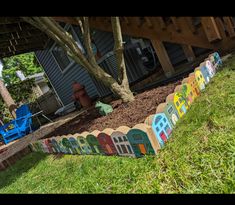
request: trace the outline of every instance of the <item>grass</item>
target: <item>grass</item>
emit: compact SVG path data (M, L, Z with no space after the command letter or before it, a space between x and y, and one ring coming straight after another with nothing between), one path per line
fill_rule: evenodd
M235 191L235 56L234 56L226 62L222 71L218 72L207 87L205 92L196 100L188 112L178 123L171 138L165 147L157 156L150 156L136 159L121 157L89 156L76 156L68 155L55 159L54 156L45 155L40 153L32 153L25 157L10 168L0 173L0 193L234 193Z

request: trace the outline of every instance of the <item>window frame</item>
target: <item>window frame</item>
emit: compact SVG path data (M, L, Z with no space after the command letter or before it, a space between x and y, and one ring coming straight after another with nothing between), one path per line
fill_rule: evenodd
M63 76L76 62L72 59L66 54L70 62L64 69L62 69L53 53L53 49L54 49L56 45L58 45L55 41L52 46L49 50L50 53L53 58L58 66ZM85 50L79 38L77 33L75 31L72 25L68 24L67 23L64 27L64 29L68 32L71 28L71 34L75 39L75 41L80 43L83 48L84 52L85 52Z

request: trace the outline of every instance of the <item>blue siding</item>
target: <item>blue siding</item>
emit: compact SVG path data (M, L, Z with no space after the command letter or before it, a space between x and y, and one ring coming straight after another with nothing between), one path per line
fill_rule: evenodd
M76 80L80 83L86 86L86 91L87 91L90 97L97 97L98 95L96 87L88 73L77 64L75 63L64 73L62 73L59 67L53 57L49 51L49 49L44 50L36 51L35 53L39 61L43 67L50 81L53 85L60 98L64 105L66 105L72 102L73 102L72 95L72 84L74 80Z

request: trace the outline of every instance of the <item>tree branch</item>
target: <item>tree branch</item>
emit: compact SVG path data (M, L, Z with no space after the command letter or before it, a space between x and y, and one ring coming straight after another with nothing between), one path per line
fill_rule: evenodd
M88 60L94 65L98 64L97 63L95 57L95 56L92 50L91 43L90 33L89 24L88 17L83 17L83 21L84 35L84 42L87 52L88 56Z
M128 84L128 81L126 72L126 68L124 60L123 50L124 50L123 46L123 42L122 38L121 29L119 18L120 17L111 17L112 26L114 38L115 44L114 48L116 56L118 69L118 80L120 84Z

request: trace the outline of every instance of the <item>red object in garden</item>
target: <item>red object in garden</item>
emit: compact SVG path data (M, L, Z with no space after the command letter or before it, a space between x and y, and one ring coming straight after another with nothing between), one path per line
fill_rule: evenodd
M80 103L82 107L88 107L92 105L92 101L90 97L88 95L85 89L85 86L78 83L79 82L74 82L72 86L73 88L73 98L75 101L79 101L79 103Z

